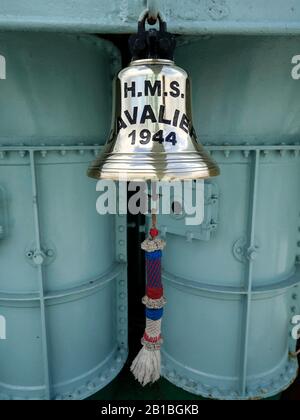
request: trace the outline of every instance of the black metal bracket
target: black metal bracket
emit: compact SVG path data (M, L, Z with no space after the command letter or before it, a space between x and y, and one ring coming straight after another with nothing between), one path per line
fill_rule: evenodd
M147 12L138 23L138 32L129 38L129 47L133 60L146 59L152 58L153 59L164 59L173 60L176 43L175 35L167 32L167 24L162 18L160 14L158 16L159 30L152 28L146 31L146 23L149 17ZM156 22L151 21L150 24L155 24Z

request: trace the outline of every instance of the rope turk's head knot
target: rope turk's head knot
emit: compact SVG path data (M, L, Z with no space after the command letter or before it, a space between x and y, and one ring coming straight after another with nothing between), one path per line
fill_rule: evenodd
M151 228L150 231L150 235L152 239L154 239L158 236L159 232L158 229L154 228Z

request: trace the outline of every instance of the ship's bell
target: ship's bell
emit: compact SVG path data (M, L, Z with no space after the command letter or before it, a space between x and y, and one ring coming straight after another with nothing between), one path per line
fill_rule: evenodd
M161 50L166 43L159 42L160 47L155 46L154 37L149 30L143 47L150 45L147 58L139 58L145 55L139 38L139 44L135 42L139 48L140 54L135 54L134 58L130 65L118 74L114 83L114 106L112 127L110 137L101 154L91 166L88 171L88 176L98 179L105 179L133 181L149 180L156 181L166 181L210 178L219 174L219 168L197 140L192 120L190 82L187 73L182 69L176 66L167 54L163 54ZM159 33L163 32L161 27Z

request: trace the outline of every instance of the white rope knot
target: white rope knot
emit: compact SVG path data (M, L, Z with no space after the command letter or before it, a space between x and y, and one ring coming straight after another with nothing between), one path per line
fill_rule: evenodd
M159 238L151 239L152 238L147 238L142 244L141 246L142 250L149 252L152 252L162 250L165 248L166 244L167 243L163 240Z
M163 338L161 337L158 341L154 343L148 342L148 341L144 339L144 336L141 340L141 344L149 351L153 351L160 350L163 343Z
M142 302L147 308L152 309L160 309L162 308L166 305L167 301L165 297L161 297L160 299L152 299L147 296L147 295L142 298Z

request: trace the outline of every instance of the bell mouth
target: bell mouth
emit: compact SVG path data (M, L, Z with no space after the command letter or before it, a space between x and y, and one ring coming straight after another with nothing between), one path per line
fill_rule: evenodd
M154 58L149 58L147 59L140 59L131 61L130 66L149 65L174 65L174 61L173 60Z

